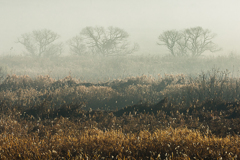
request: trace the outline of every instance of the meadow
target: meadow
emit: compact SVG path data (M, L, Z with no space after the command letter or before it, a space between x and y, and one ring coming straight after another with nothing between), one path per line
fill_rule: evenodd
M0 61L1 66L5 72L11 75L15 74L18 75L27 75L33 78L35 78L40 75L48 75L52 78L57 79L62 79L70 74L74 78L79 79L83 81L95 83L101 82L105 82L109 80L120 79L145 75L158 79L159 75L164 78L165 74L172 75L184 74L193 77L197 77L204 72L206 73L214 68L220 71L224 71L228 70L234 76L239 76L240 65L239 62L240 57L234 54L230 54L226 56L204 57L178 57L154 55L139 55L117 56L113 56L105 57L96 55L86 56L71 56L47 58L40 57L14 56L9 55L1 56Z
M238 159L240 146L239 140L240 123L239 114L240 110L239 99L240 95L239 68L239 57L230 55L226 57L206 58L180 58L153 56L103 57L90 58L85 56L79 57L38 58L18 56L5 56L0 58L1 69L0 100L0 155L1 159Z

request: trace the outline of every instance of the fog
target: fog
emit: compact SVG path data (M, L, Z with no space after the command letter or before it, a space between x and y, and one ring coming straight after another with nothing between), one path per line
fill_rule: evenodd
M164 0L150 0L152 1L140 0L136 1L130 0L114 1L116 0L104 0L98 1L94 0L82 1L74 0L70 1L58 0L53 0L49 1L45 0L39 1L25 0L19 1L10 0L6 1L0 1L0 22L1 26L0 33L0 54L20 54L25 50L20 44L15 42L21 34L30 32L39 29L49 29L61 35L60 41L65 42L72 37L78 34L85 26L101 26L105 27L112 26L122 28L130 34L130 40L139 44L140 48L138 53L145 54L165 54L169 51L163 46L159 46L156 44L158 36L164 31L174 29L181 30L187 28L199 26L208 29L217 34L217 36L213 41L221 47L222 51L216 53L215 55L229 54L231 52L238 53L240 50L240 46L238 43L240 40L240 31L239 33L240 23L239 10L240 2L236 0L225 1L223 0L203 0L199 1L185 0L178 1L174 0L162 1ZM64 52L66 55L69 53L67 45L65 45Z

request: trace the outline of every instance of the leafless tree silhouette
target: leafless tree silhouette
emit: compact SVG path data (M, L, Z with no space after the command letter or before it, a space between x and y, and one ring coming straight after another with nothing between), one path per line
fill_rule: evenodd
M22 44L24 46L31 56L39 56L37 57L46 56L57 56L61 54L62 48L62 43L57 44L53 44L53 42L59 38L60 36L56 33L50 30L44 29L42 30L36 30L29 33L22 34L20 38L18 38L17 42Z

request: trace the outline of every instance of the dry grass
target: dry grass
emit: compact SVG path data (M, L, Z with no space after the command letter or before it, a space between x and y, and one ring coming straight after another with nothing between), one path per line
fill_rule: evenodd
M47 120L42 122L16 121L10 117L6 117L1 120L1 126L4 126L4 130L0 133L0 142L1 146L0 151L0 155L1 159L85 159L220 159L237 159L239 156L239 149L240 145L239 140L239 136L229 136L224 138L220 138L213 135L207 134L204 135L198 131L194 131L186 128L180 128L174 129L170 127L165 129L155 129L154 133L146 130L141 131L138 133L123 133L122 129L114 130L109 130L103 131L96 128L86 128L82 130L78 130L81 124L72 123L69 119L65 118L56 119L52 121Z
M97 57L93 58L85 57L60 57L56 59L37 59L21 57L1 57L0 64L6 66L0 72L0 112L0 159L183 159L237 159L240 155L239 149L240 115L240 93L239 78L233 78L238 76L239 64L239 57L219 57L214 59L206 58L193 59L191 58L177 59L166 57L141 57L137 56L123 57ZM216 69L201 74L201 70L207 71L214 66L221 69L228 68L232 73L227 70L222 72ZM7 72L16 74L6 75ZM163 75L167 72L174 74ZM190 77L186 74L195 75Z
M149 76L141 76L100 83L84 83L69 76L59 80L55 80L49 76L39 76L33 79L28 76L22 76L12 75L5 78L0 86L0 155L1 159L126 159L238 159L240 145L239 141L240 121L239 84L239 80L230 77L227 72L219 72L214 70L208 74L203 74L199 78L193 79L183 75L169 75L155 79ZM125 105L132 105L125 109ZM165 98L162 102L155 103ZM140 102L135 105L131 103Z

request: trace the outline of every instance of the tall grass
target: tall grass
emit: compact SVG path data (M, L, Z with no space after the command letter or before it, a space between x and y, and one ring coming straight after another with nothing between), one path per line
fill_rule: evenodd
M239 141L240 121L239 117L240 111L239 98L240 94L238 72L239 65L237 57L230 62L231 57L226 58L220 57L215 59L207 58L194 59L190 58L185 59L164 57L146 57L132 56L128 57L97 57L93 58L85 57L70 57L51 59L34 59L30 57L1 57L1 66L6 66L10 74L5 76L3 71L0 87L0 159L238 159L240 145ZM118 115L120 111L124 112Z

